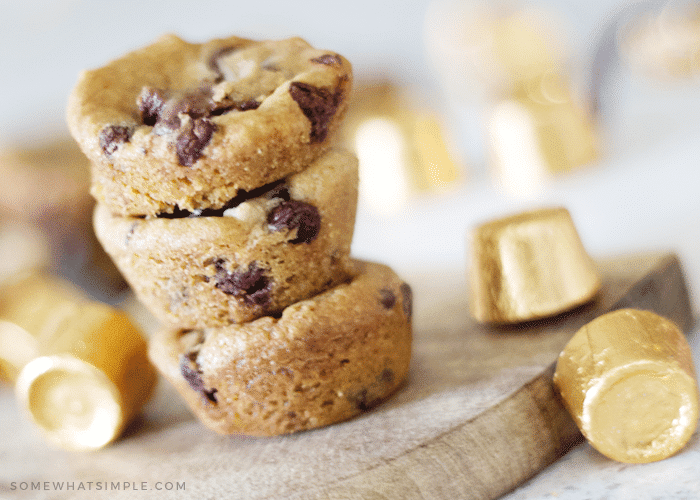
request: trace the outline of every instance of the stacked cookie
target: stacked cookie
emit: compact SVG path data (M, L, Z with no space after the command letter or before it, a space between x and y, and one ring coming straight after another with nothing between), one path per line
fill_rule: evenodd
M406 377L411 351L411 289L386 266L354 260L350 254L357 202L358 168L355 156L332 145L345 111L352 78L350 64L338 54L315 49L299 38L260 42L234 37L192 45L170 34L99 69L83 72L69 100L68 120L71 131L92 164L92 193L98 202L94 217L96 235L143 303L163 324L163 329L151 339L150 358L166 378L175 385L200 419L216 432L272 435L318 427L349 418L389 396Z

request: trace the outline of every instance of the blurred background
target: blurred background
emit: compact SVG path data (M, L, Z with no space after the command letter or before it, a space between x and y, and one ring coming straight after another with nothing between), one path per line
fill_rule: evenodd
M353 249L356 256L384 261L400 269L422 266L465 268L467 233L474 224L520 210L545 205L563 205L570 210L586 247L595 256L650 249L677 250L693 276L700 276L700 176L698 170L700 118L698 5L694 2L544 1L496 2L433 0L330 3L310 0L291 3L268 0L249 2L123 1L118 5L78 0L29 0L5 3L0 21L0 135L2 179L2 222L5 233L19 230L15 224L30 224L49 234L49 250L63 272L79 277L110 265L92 259L93 241L82 231L89 217L84 164L73 153L64 122L64 105L81 69L95 67L150 42L164 32L173 32L193 42L233 34L254 38L304 37L313 45L342 53L353 63L356 80L353 103L343 138L359 155L362 167L361 197ZM63 156L47 153L58 148Z

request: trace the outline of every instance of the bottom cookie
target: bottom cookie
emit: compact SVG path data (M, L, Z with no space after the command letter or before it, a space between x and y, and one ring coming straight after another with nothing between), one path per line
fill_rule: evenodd
M214 328L191 330L162 330L151 339L150 354L152 362L177 389L200 420L209 428L223 434L239 433L262 436L272 436L325 426L351 418L371 408L393 393L406 378L410 362L412 333L411 320L412 300L411 289L388 266L355 260L355 271L351 280L310 299L298 302L286 308L280 318L264 317L248 323Z

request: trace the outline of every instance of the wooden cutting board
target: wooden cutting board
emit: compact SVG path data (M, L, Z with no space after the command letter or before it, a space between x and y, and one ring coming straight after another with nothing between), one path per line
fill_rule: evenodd
M674 320L687 332L693 320L680 261L671 254L620 257L599 262L605 287L593 303L556 318L505 329L486 328L468 320L466 279L454 270L434 271L403 276L414 288L415 331L414 356L408 382L392 399L354 420L326 428L283 437L261 438L216 435L195 421L173 391L163 382L142 416L116 444L94 453L72 453L49 449L16 408L10 389L1 389L0 495L9 498L76 498L319 499L493 499L509 491L557 459L583 438L553 392L551 379L557 355L576 329L600 314L623 306L653 310ZM73 490L58 490L59 483L73 483ZM41 489L31 489L32 481Z

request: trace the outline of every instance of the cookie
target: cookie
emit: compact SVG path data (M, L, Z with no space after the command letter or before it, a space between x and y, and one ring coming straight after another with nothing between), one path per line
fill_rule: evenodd
M188 43L174 35L165 35L147 47L132 52L100 68L82 73L69 99L67 117L71 132L92 163L92 194L114 214L134 216L220 208L241 190L249 191L300 171L328 149L345 110L352 79L350 62L336 53L315 49L299 37L276 41L257 41L236 37L214 40L201 44Z
M411 352L411 289L388 266L354 260L356 268L352 280L317 296L287 307L279 319L267 316L246 324L215 328L159 331L151 340L149 355L154 364L182 395L198 418L208 427L222 434L235 433L266 436L288 433L324 426L351 418L374 406L396 391L407 376Z
M190 327L218 326L249 321L266 314L275 314L294 302L308 298L347 279L357 203L358 167L356 158L347 151L333 149L310 165L302 172L247 193L241 193L220 210L198 211L194 213L179 211L166 217L142 218L113 216L107 207L99 204L95 213L94 224L97 237L129 282L139 299L160 320L172 325Z

